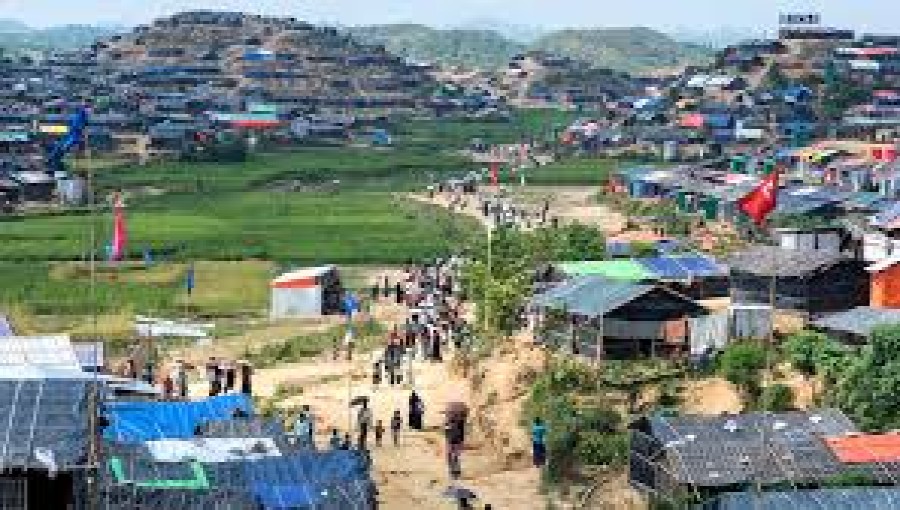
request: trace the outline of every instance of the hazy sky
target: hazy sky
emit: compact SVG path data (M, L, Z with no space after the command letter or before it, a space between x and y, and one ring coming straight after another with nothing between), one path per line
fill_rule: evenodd
M821 12L824 24L880 32L900 31L900 1L896 0L417 0L92 0L0 0L0 18L16 18L36 27L68 23L111 23L131 25L147 21L155 17L187 9L220 9L250 11L266 14L291 15L317 23L350 25L380 23L412 22L440 26L457 26L480 20L487 20L514 25L542 26L548 28L588 26L647 26L666 29L678 28L713 29L720 27L738 27L775 28L778 12Z

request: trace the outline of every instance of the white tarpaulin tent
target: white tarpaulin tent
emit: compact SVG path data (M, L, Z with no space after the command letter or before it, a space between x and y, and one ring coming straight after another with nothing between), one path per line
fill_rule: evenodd
M269 457L278 457L282 454L272 438L197 438L192 440L166 439L148 441L144 443L156 462L180 462L193 461L204 463L216 463L251 460Z

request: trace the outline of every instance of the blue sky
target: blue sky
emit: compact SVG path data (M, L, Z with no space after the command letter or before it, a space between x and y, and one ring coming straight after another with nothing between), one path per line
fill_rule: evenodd
M0 18L16 18L36 27L68 23L111 23L131 25L180 10L206 8L251 11L267 14L292 15L318 23L350 25L380 23L412 22L438 26L460 26L476 20L500 21L506 24L551 28L588 26L607 27L639 25L665 29L688 28L703 30L731 27L775 28L778 12L822 12L824 24L877 32L900 31L900 0L575 0L0 0Z

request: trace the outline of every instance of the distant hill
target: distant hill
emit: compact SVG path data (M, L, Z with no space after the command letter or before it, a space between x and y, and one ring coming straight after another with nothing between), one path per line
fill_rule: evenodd
M699 45L681 43L662 33L648 28L636 27L632 28L588 29L575 29L556 31L541 37L530 46L534 48L592 63L596 66L631 72L642 72L693 64L703 63L712 57L712 51Z
M474 29L438 29L416 24L393 24L355 27L348 29L349 33L362 42L384 45L389 52L418 61L438 62L443 64L462 65L467 67L492 68L504 66L512 56L523 51L526 47L505 37L494 30Z
M678 42L669 36L648 28L580 29L562 30L549 32L526 44L508 39L495 30L483 29L436 29L420 25L379 25L349 28L349 32L363 42L384 44L389 51L414 59L449 64L460 64L470 67L493 68L505 65L511 56L529 50L543 50L588 62L597 67L633 72L641 72L707 62L712 56L712 50L698 45Z
M99 38L116 33L121 30L119 27L83 25L67 25L37 29L31 28L17 20L0 19L0 48L12 51L23 49L58 49L75 48L88 46Z

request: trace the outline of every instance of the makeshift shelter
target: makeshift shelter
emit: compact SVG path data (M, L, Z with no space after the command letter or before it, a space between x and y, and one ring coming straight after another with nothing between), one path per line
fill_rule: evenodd
M858 345L866 343L873 329L879 326L888 325L900 325L900 309L876 308L863 306L826 315L812 322L813 327L847 344Z
M777 413L749 413L736 415L708 416L691 415L674 417L656 416L639 419L631 425L631 452L629 464L629 482L638 491L659 495L673 495L689 488L711 494L738 489L755 482L766 485L778 483L802 484L822 481L852 470L837 458L822 440L822 436L838 436L857 432L857 426L837 409L820 409L801 412Z
M704 504L701 510L782 510L786 508L793 510L850 509L885 509L896 508L900 503L900 488L890 487L844 487L842 488L805 489L786 491L729 493L721 495L717 500Z
M773 284L775 308L801 311L811 316L831 311L846 309L869 302L869 280L862 263L837 254L814 250L791 250L770 246L754 246L729 258L732 301L739 304L771 304Z
M661 283L677 291L695 299L701 299L726 296L728 289L728 270L709 256L689 253L681 253L634 259L622 259L598 261L562 262L553 265L554 272L567 277L590 276L600 276L610 280L620 281Z
M213 397L198 401L158 402L108 402L104 408L109 425L104 432L104 437L109 440L125 443L133 443L165 438L190 438L197 435L198 429L209 422L231 419L237 409L250 416L253 410L252 401L249 396L241 394L232 394Z
M312 316L340 313L343 290L336 266L324 266L315 268L302 269L283 274L270 282L271 296L270 317L275 318L282 318Z
M97 387L87 374L82 373L66 336L52 337L8 337L0 339L0 411L3 417L0 437L4 438L0 447L0 502L6 508L85 508L87 456L90 448L91 395L97 398Z
M252 448L234 450L235 440L204 439L203 448L187 443L169 445L164 451L155 446L109 445L109 454L102 473L104 498L114 508L141 508L156 509L187 508L225 508L244 509L339 510L353 508L371 508L374 500L374 485L364 459L355 451L333 451L321 452L297 449L284 442L251 438L244 441ZM211 446L222 455L210 455L206 447Z
M570 347L573 352L618 358L664 355L677 355L686 352L689 344L687 319L707 315L708 310L694 301L663 286L638 284L590 276L576 278L560 284L533 298L530 305L542 315L541 319L543 338L546 343L560 347Z

